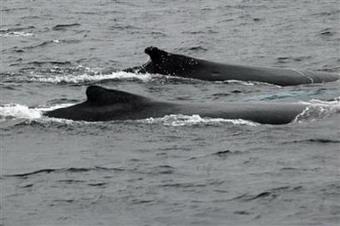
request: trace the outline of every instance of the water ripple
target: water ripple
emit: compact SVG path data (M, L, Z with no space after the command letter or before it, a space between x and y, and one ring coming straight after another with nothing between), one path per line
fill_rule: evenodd
M78 23L73 23L69 24L61 24L55 25L52 29L56 31L62 30L66 30L66 29L71 27L75 27L82 26Z
M72 173L79 173L91 171L124 171L124 169L118 168L112 168L100 167L82 168L75 168L71 167L71 168L50 169L42 169L30 172L14 174L4 175L6 177L12 177L25 178L30 176L42 174L59 173L63 173L67 172Z

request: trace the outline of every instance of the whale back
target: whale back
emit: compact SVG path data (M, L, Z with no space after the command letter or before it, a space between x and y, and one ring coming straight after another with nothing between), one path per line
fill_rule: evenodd
M87 103L99 106L117 104L134 104L144 102L147 98L140 96L126 92L112 89L108 89L98 86L96 86L92 85L94 86L89 86L86 91L87 101Z
M331 82L339 79L340 75L333 73L323 72L299 71L290 69L270 67L247 66L234 64L228 64L216 62L211 62L206 60L193 58L183 55L170 53L155 47L148 47L143 51L151 58L145 65L125 69L126 72L141 73L147 73L169 75L191 78L210 81L240 80L243 81L255 81L269 83L284 86L304 84L314 83Z
M87 101L67 107L57 109L45 112L44 115L50 117L75 120L94 121L123 120L128 120L163 117L166 115L175 114L191 115L198 114L202 117L234 119L243 119L266 124L280 124L289 123L307 107L303 104L274 104L246 103L242 104L238 103L233 103L213 105L207 105L187 103L177 103L160 101L156 101L152 99L123 91L107 89L99 86L91 86L86 89Z

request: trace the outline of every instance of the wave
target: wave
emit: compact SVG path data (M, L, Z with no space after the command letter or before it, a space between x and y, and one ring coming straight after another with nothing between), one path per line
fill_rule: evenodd
M275 199L281 196L282 194L287 193L299 191L305 188L302 187L304 186L282 186L284 187L279 187L270 189L256 194L250 194L246 193L233 198L230 200L238 200L247 202L249 201L262 200L266 200L270 201Z
M82 25L78 23L72 23L70 24L60 24L56 25L51 29L57 31L61 30L65 30L70 27L77 27Z
M28 46L21 48L24 50L34 49L51 45L52 44L72 44L81 42L80 40L72 39L54 39L52 40L44 41L40 43Z
M290 143L314 143L325 144L340 143L340 140L335 139L323 138L309 138L309 139L293 140L294 141L283 142L283 144Z

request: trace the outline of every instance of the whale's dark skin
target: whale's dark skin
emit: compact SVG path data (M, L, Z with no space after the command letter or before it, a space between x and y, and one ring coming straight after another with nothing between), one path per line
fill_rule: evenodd
M329 82L338 80L340 76L336 74L324 72L300 71L278 68L271 68L246 66L226 64L211 62L182 55L169 53L156 47L147 47L144 52L150 56L150 61L143 65L127 69L125 71L130 72L159 74L176 76L211 81L239 80L244 81L255 81L268 83L282 86L286 86L304 84Z
M172 114L179 114L190 115L197 114L203 117L231 119L243 119L265 124L284 124L293 121L307 106L303 104L285 103L281 104L269 103L238 103L204 104L176 103L171 102L158 101L145 97L118 90L108 89L98 86L89 86L86 91L87 101L72 106L49 111L44 113L45 116L74 120L93 121L124 120L128 120L143 119L153 117L161 117Z

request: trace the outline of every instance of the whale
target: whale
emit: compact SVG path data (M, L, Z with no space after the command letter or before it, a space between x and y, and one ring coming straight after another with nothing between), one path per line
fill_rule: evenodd
M237 65L212 62L183 55L170 53L153 46L145 48L144 52L151 58L148 62L140 66L125 69L125 72L144 73L168 75L210 81L220 81L233 80L261 82L282 86L290 86L303 84L320 83L336 81L340 78L339 74L319 71L307 71L309 70L300 71L291 69L250 66Z
M299 114L303 112L307 105L298 103L267 103L259 102L233 103L198 104L183 102L173 102L158 100L124 91L114 89L110 89L94 85L90 85L86 90L87 99L83 102L71 106L44 112L43 115L49 117L74 120L77 121L98 121L121 120L133 120L151 118L149 117L157 118L172 114L193 115L198 115L202 117L230 119L240 119L247 120L263 124L284 124L292 122Z

